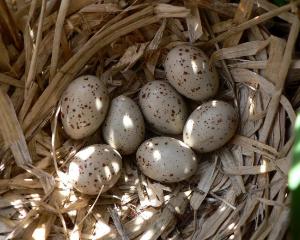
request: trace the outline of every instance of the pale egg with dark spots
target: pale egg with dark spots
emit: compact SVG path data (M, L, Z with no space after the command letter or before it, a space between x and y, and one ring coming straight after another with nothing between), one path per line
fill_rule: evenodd
M69 165L68 174L70 182L73 186L77 190L82 193L92 195L97 195L100 191L105 192L115 185L119 178L121 174L122 164L122 159L120 154L114 149L108 145L102 144L96 144L84 148L77 153L72 159Z
M186 97L198 101L202 101L215 96L218 90L219 86L219 81L217 72L214 66L209 66L209 60L205 53L199 49L195 47L187 45L180 45L172 49L171 49L167 55L164 66L165 68L166 76L171 85L180 93Z
M154 137L144 142L139 148L136 154L137 165L144 175L148 176L148 177L157 181L170 183L182 181L187 179L190 177L196 172L198 164L196 155L191 148L181 141L174 138L168 137Z
M112 100L107 116L102 128L103 137L106 142L111 146L116 149L122 154L130 154L136 151L141 142L144 140L145 130L145 126L143 117L141 112L137 104L133 100L128 97L124 96L120 96Z
M61 118L63 126L65 131L71 138L76 139L80 139L89 136L97 130L104 120L108 109L109 103L109 98L107 89L104 83L100 79L95 76L89 75L84 75L74 80L67 88L63 94L61 100Z
M173 135L182 133L184 124L188 116L187 108L185 103L183 99L168 82L164 81L151 81L142 87L139 94L139 104L146 120L153 129L161 133L169 134Z
M193 149L199 152L210 152L215 150L221 147L227 143L234 135L237 129L238 125L238 115L233 106L226 102L217 100L213 100L205 103L196 108L189 117L185 125L183 133L183 139L185 143Z

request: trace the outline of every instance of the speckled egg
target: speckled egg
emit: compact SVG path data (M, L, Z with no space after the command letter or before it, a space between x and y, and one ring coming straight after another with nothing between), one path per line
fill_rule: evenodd
M141 142L144 140L145 130L145 126L143 117L141 112L138 106L133 100L128 97L124 96L120 96L112 100L111 105L102 129L103 135L104 140L112 147L118 150L122 154L130 154L136 151Z
M171 85L180 93L186 97L198 101L202 101L211 97L215 96L218 90L219 86L219 81L216 69L208 64L208 58L203 51L199 50L198 48L186 45L180 45L170 50L166 58L164 66L165 68L166 76Z
M139 148L136 154L137 164L141 171L147 176L157 181L172 183L173 182L178 182L186 179L192 176L196 172L197 168L197 160L196 156L190 147L189 147L181 141L174 138L168 137L154 137L144 142Z
M77 78L70 84L63 94L61 100L61 118L63 126L65 131L71 138L76 139L80 139L90 135L101 125L105 118L109 104L109 99L107 89L103 82L95 76L90 75L86 75Z
M156 130L159 132L167 134L181 134L183 129L184 124L188 116L186 105L183 99L168 82L164 81L152 81L143 86L139 94L139 103L144 116L146 120L154 130Z
M73 158L70 163L68 171L69 180L75 189L82 193L92 195L97 195L103 186L102 192L104 192L111 188L118 180L121 174L122 165L122 161L121 156L117 151L108 145L102 144L96 144L84 148L77 153Z
M183 133L183 139L185 143L193 149L199 152L208 152L213 151L221 147L227 143L234 135L238 125L238 115L233 106L226 102L217 100L213 100L205 103L199 106L189 117L185 125Z

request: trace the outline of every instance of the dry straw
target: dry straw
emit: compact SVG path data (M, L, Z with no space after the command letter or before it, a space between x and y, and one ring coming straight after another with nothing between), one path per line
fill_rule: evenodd
M287 189L287 176L291 160L291 149L294 138L292 130L295 122L295 109L300 106L299 69L300 61L294 51L299 28L299 19L296 12L300 0L278 7L265 0L241 0L238 4L219 0L214 1L200 0L195 1L83 0L45 1L6 0L0 2L0 166L0 235L5 239L138 239L142 240L159 239L283 239L287 233L290 199ZM70 159L84 145L100 141L98 133L83 141L74 141L67 138L61 129L57 110L60 97L67 86L76 76L86 73L95 74L105 80L112 98L122 93L135 98L138 91L145 82L157 79L164 79L163 61L169 49L186 41L200 47L211 56L209 61L217 67L223 83L221 97L234 102L240 114L240 124L238 132L228 145L216 152L202 156L197 173L189 181L173 185L167 185L150 180L138 171L133 159L126 159L121 179L113 189L96 197L87 196L74 191L69 184L65 171ZM285 31L279 37L271 34L270 25Z

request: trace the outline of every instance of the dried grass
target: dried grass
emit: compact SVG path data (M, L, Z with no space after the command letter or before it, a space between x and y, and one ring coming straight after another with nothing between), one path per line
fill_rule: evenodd
M252 1L241 1L237 4L226 1L187 0L183 1L119 1L73 0L13 1L0 1L0 160L0 239L73 239L260 239L279 240L287 236L290 196L287 190L287 176L291 160L291 149L294 138L292 129L295 122L295 107L300 106L299 63L294 50L299 28L299 20L296 13L299 0L279 8L265 0ZM161 184L146 178L134 165L134 155L125 159L122 177L114 188L106 193L93 197L80 194L72 189L67 180L65 169L69 161L82 146L100 141L98 132L86 140L76 141L66 138L61 128L57 112L60 96L74 77L85 73L96 74L107 83L112 98L122 93L135 98L140 87L147 81L165 78L162 65L168 49L188 41L201 47L211 56L210 63L216 65L223 83L221 98L233 100L240 113L240 126L238 132L228 145L216 152L202 156L197 173L189 181L172 185ZM280 17L289 27L288 37L280 38L270 34L267 26L274 17ZM299 88L288 96L284 95L289 87Z

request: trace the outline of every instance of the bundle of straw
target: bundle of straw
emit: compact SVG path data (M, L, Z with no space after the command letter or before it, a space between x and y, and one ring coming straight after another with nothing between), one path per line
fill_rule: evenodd
M181 1L97 0L7 0L0 2L0 192L0 239L138 239L142 240L171 239L282 239L286 236L289 223L290 195L287 189L287 176L292 157L291 150L294 138L295 109L300 106L300 62L295 51L296 41L300 26L296 10L300 0L278 7L266 0L242 0L238 3L224 0L185 0ZM239 130L230 143L220 150L203 156L196 174L187 182L171 185L159 183L145 177L137 168L133 159L126 159L121 179L112 189L96 198L79 193L70 187L64 169L74 154L85 145L100 141L98 132L88 139L77 141L68 138L63 132L55 114L60 97L70 82L83 73L96 75L107 84L111 98L123 94L135 99L140 88L147 82L166 78L162 65L168 51L175 46L187 42L201 48L210 56L210 62L217 67L222 83L221 99L233 100L240 113Z

